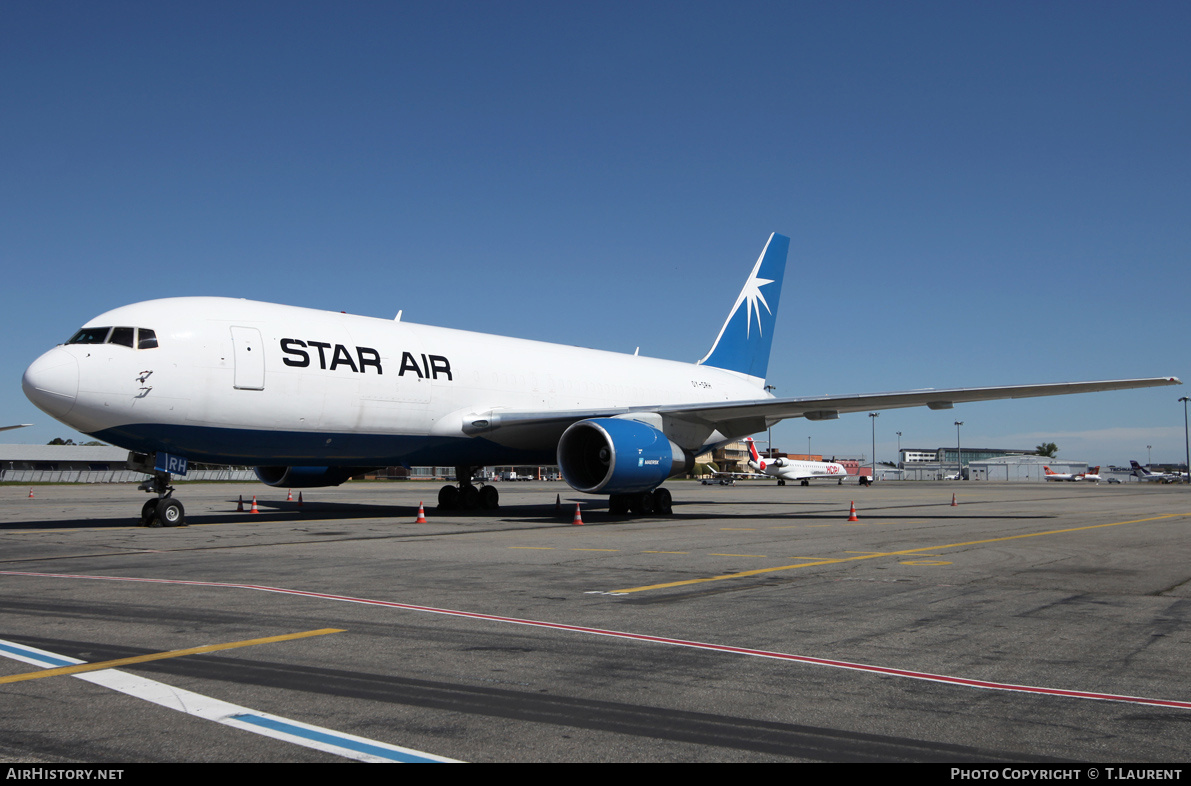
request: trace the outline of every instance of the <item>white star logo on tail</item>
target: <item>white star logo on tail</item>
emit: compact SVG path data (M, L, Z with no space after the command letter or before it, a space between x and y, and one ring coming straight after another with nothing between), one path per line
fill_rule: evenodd
M761 279L757 277L759 271L761 259L757 264L741 292L734 306L732 314L734 316L742 302L747 302L746 337L751 335L751 324L755 312L759 333L763 335L760 312L758 304L763 305L768 313L773 313L760 289L764 286L774 281L770 279Z

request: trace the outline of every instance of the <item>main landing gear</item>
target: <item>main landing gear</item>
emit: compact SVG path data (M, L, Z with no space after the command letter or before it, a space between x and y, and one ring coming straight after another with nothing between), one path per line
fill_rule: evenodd
M472 483L472 475L478 467L466 466L457 466L454 470L459 486L447 485L441 488L438 495L438 510L471 510L478 509L493 510L499 508L499 493L494 486L488 485L477 487Z
M640 515L672 515L672 496L668 489L660 487L652 490L635 494L614 494L609 497L609 513L616 515L625 515L629 513Z
M157 494L157 498L146 501L141 510L140 525L146 527L176 527L185 525L185 514L183 504L178 500L171 497L175 489L169 485L170 474L162 471L154 471L152 477L140 484L138 488L144 491Z

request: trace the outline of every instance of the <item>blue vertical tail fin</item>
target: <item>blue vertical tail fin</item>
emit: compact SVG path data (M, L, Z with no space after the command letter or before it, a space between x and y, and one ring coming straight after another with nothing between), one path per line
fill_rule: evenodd
M759 386L764 384L790 241L788 237L774 233L767 242L711 349L699 364L735 372L755 380Z

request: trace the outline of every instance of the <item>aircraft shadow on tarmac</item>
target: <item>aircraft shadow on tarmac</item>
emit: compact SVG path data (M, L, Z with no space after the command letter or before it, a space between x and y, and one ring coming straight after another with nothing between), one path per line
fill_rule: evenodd
M668 523L720 521L755 522L758 518L788 521L846 522L848 513L833 502L751 501L740 505L718 504L713 512L683 512L682 507L705 504L701 502L674 502L674 512L668 516L609 514L606 499L562 500L558 503L505 505L496 511L441 511L432 505L424 508L429 523L448 521L489 526L504 524L571 526L577 501L585 525L624 524L645 521ZM394 524L415 524L417 508L409 505L379 505L371 503L334 502L257 501L258 513L250 513L250 502L244 502L244 511L237 511L238 499L227 500L228 512L187 511L187 526L244 523L294 523L306 521L348 522L361 519L389 520ZM935 505L883 506L861 510L861 523L874 520L891 521L901 520L1050 519L1053 515L958 512L948 502ZM45 519L1 523L0 531L75 529L113 529L137 526L137 521L129 516L108 519L92 518ZM924 513L923 507L946 507L948 512ZM914 512L890 512L898 508L913 508Z

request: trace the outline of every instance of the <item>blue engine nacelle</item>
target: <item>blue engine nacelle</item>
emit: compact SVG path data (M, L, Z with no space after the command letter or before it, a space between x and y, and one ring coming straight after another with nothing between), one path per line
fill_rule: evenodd
M694 457L670 440L664 433L642 422L616 418L599 418L575 422L564 432L558 444L557 459L563 479L573 488L580 492L610 494L632 494L652 490L668 478L693 468Z
M360 467L309 467L303 466L283 467L256 467L255 472L259 480L264 484L275 487L300 488L307 488L331 486L338 486L351 477L368 471L372 468Z

